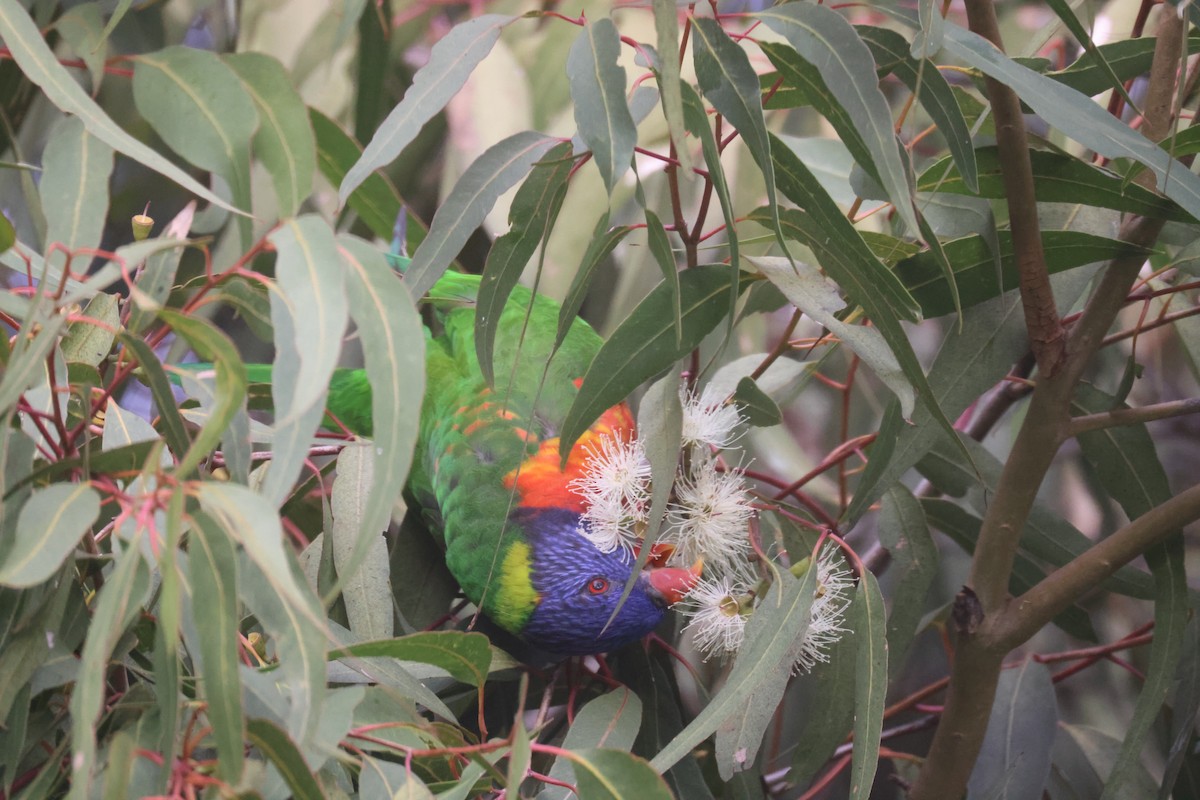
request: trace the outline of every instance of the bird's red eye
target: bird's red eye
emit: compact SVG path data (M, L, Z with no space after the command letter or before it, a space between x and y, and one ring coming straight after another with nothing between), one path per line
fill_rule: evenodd
M609 587L609 582L605 579L601 577L593 577L588 584L588 589L591 594L597 595L605 593Z

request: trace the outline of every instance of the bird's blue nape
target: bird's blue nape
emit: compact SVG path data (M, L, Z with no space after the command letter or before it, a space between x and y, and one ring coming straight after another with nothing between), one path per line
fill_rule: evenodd
M580 516L576 513L559 509L521 509L514 515L525 530L532 552L532 583L540 598L539 604L521 632L522 638L540 648L563 655L583 655L610 651L643 637L657 626L665 614L666 604L661 594L654 590L644 574L640 576L616 616L611 618L636 560L622 548L604 554L578 532Z

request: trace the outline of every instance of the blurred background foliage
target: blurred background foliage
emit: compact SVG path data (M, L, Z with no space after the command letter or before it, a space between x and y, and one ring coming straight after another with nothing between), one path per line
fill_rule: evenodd
M988 47L942 32L934 17L965 36L960 3L845 7L837 33L866 43L879 77L849 68L841 80L811 62L844 51L822 33L807 56L786 28L749 17L769 4L453 2L77 2L0 0L0 260L4 264L3 499L0 546L0 796L563 797L571 785L581 797L905 797L940 718L956 628L954 599L971 575L972 551L1025 414L1034 362L1016 291L1016 267L984 70ZM398 216L407 251L418 255L427 230L454 242L432 268L484 272L491 242L523 220L510 212L519 174L493 204L455 200L454 188L488 150L527 130L570 141L581 155L613 114L582 111L568 60L584 23L611 18L623 40L618 61L639 149L615 180L581 158L549 233L522 279L561 301L606 230L624 233L595 263L580 314L609 336L665 274L647 240L648 208L667 223L679 268L732 261L744 271L741 295L682 368L703 383L724 380L752 422L732 456L763 493L759 532L775 557L803 559L825 529L839 533L878 577L889 618L868 620L809 675L759 679L696 652L676 620L661 634L672 648L633 646L598 665L527 671L478 634L450 633L456 589L433 542L390 504L404 476L375 467L372 491L331 485L356 450L293 431L283 485L251 472L250 441L269 444L280 462L284 435L269 425L267 390L247 385L241 363L273 360L281 330L303 342L313 306L281 310L271 299L297 261L295 240L388 250ZM1088 362L1075 414L1195 402L1200 351L1195 186L1135 142L1139 114L1112 91L1117 82L1138 107L1148 96L1159 6L1115 1L1003 4L997 11L1010 58L996 57L1026 105L1043 242L1060 315L1071 318L1095 292L1103 263L1135 251L1146 263L1103 348ZM969 797L1092 798L1200 797L1195 530L1150 568L1140 560L1074 601L1007 656ZM1066 440L1040 484L1010 585L1019 594L1171 494L1196 485L1198 416L1176 410L1102 441ZM395 156L358 161L364 145L398 130L392 114L423 67L460 83ZM787 277L770 271L785 239L794 259L827 269L848 301L832 311L847 333L798 310ZM433 50L455 27L482 14L511 15L478 65L456 74ZM720 164L665 114L657 88L674 80L701 89ZM1160 156L1190 157L1197 34L1187 16L1174 98L1184 123ZM366 522L336 551L338 505L349 501L375 521L396 511L384 560ZM218 363L217 387L186 383L178 413L162 366L193 358ZM354 307L340 362L361 364L360 339L401 335ZM1166 219L1160 235L1131 249L1117 242L1124 214ZM692 34L676 76L629 44L675 42ZM695 15L723 33L707 74L697 75ZM412 446L415 398L392 397L391 436ZM412 332L416 318L402 290L364 282L398 299L396 327ZM882 351L839 345L863 330L884 330ZM470 207L481 221L439 228L435 213ZM635 398L674 358L623 381ZM129 219L143 211L154 219L152 237L135 243ZM1150 505L1127 504L1121 487L1144 477ZM753 95L728 75L748 64L758 78ZM786 223L799 205L826 238ZM879 85L861 113L884 128L864 129L853 103ZM420 370L412 354L372 370ZM855 222L843 229L820 217L831 209ZM885 263L901 290L869 271ZM862 655L887 637L884 660Z

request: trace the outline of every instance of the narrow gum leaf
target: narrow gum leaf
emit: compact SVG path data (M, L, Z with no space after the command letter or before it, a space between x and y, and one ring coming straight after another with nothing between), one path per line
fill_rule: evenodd
M1154 173L1161 191L1195 218L1200 219L1200 177L1179 165L1170 155L1087 97L1052 79L1018 64L998 51L990 42L957 25L946 24L944 46L946 53L962 60L985 74L1010 86L1032 110L1058 131L1069 132L1069 136L1080 144L1110 158L1130 158L1147 167ZM904 19L906 13L889 8L888 13Z
M471 73L498 41L502 27L512 21L514 17L490 14L477 17L455 27L432 48L429 60L418 72L400 104L395 107L380 126L356 163L347 172L339 187L339 203L344 205L352 193L377 169L391 163L418 134L428 120L435 116L462 87Z
M858 592L864 598L853 606L854 612L850 625L857 639L854 746L851 770L851 797L857 800L866 800L870 797L877 768L883 719L888 683L888 652L884 600L875 576L868 571L861 576Z
M34 491L21 509L13 536L5 543L0 555L0 585L19 587L33 586L48 579L73 552L76 545L97 519L100 512L100 496L89 484L56 484Z
M636 127L626 100L626 76L624 68L617 63L621 45L617 28L610 18L601 18L595 21L586 21L568 54L566 68L574 109L574 114L579 133L590 150L610 195L631 162L637 137Z
M899 150L890 109L878 86L874 61L869 50L846 20L839 14L824 6L809 4L791 4L763 12L758 15L768 27L783 36L804 59L818 68L826 84L845 109L862 135L884 188L911 232L919 230L907 171Z
M523 131L508 137L487 150L469 166L435 214L428 234L414 254L405 278L406 287L414 298L420 298L436 283L472 233L483 221L500 195L517 183L557 143L556 139L531 131Z
M560 447L565 456L582 433L605 410L626 398L634 388L673 363L694 347L721 321L727 310L725 304L714 301L728 292L731 276L729 267L722 265L706 265L684 271L680 276L680 296L683 336L681 344L676 345L672 292L666 284L659 284L629 315L602 346L593 360L579 392L563 424Z
M744 50L729 38L716 20L692 17L692 43L695 69L703 96L736 128L763 175L767 199L773 222L772 229L781 248L786 252L779 221L771 138L768 133L761 103L761 90L758 78ZM689 128L700 125L707 128L708 122L689 122ZM714 160L706 153L706 162ZM685 91L685 105L687 101L688 87Z
M570 142L562 142L549 151L542 162L535 166L517 193L509 213L510 230L495 241L489 253L481 279L476 303L475 334L476 353L482 373L489 385L494 385L493 352L497 325L511 292L540 244L544 249L563 203L572 166Z
M272 177L281 217L297 214L302 202L311 194L313 178L316 168L316 146L307 110L300 96L292 86L286 70L275 58L260 53L240 53L223 56L225 61L234 70L256 107L260 122L254 141L254 152Z

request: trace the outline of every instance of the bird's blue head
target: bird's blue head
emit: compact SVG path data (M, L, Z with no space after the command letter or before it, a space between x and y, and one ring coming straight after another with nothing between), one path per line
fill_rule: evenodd
M531 548L532 585L540 600L521 632L521 637L536 647L562 655L581 655L611 651L651 633L662 619L669 605L680 600L697 578L695 571L660 567L641 571L628 597L612 617L636 562L633 556L621 548L604 554L578 531L580 515L560 508L519 511L526 518L521 520Z

